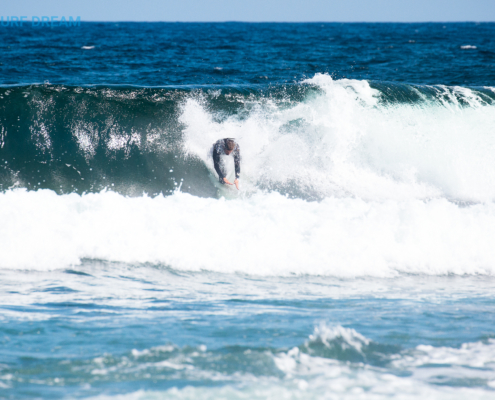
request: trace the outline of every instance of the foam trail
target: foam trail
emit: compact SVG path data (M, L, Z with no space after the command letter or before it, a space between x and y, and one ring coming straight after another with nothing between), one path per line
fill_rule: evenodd
M495 267L495 251L491 239L495 234L495 207L493 203L461 207L442 199L426 202L419 200L374 202L345 198L328 198L321 202L308 202L297 199L289 199L277 193L259 194L250 198L230 201L200 198L180 193L169 196L130 198L111 192L82 195L59 195L47 190L33 192L17 189L0 194L0 241L2 245L0 264L1 268L52 269L79 263L82 258L99 259L132 263L151 263L168 265L174 268L195 271L204 269L213 271L268 275L309 274L344 276L389 276L401 272L425 274L493 274Z

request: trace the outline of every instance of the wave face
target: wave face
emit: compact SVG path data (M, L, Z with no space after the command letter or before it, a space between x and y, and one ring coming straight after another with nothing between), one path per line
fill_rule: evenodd
M78 193L99 191L107 187L123 194L164 193L175 190L177 175L170 171L178 168L180 176L189 176L196 194L211 194L211 189L203 187L207 168L193 160L185 160L182 155L181 132L177 117L182 99L189 93L173 90L92 88L70 87L44 85L1 89L2 104L0 145L2 149L2 168L0 184L4 190L10 187L22 187L30 189L46 188L61 193Z
M1 88L0 135L1 157L0 186L3 190L18 187L34 190L42 188L64 193L98 192L105 188L127 195L171 193L180 185L182 191L204 197L218 197L226 193L212 184L215 174L207 154L211 146L220 137L236 137L242 148L242 175L245 192L276 191L284 195L311 200L329 197L356 197L373 200L446 198L462 202L485 202L495 199L495 165L492 157L495 141L491 129L495 122L495 89L404 85L379 82L344 80L335 81L325 75L317 75L298 84L272 87L197 89L159 88L71 87L49 85Z

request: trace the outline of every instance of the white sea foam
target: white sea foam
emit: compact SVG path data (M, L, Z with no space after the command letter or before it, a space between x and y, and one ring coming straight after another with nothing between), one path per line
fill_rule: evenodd
M495 136L492 131L495 124L494 107L468 88L432 88L438 96L418 103L387 105L380 101L382 95L365 81L335 80L320 74L304 83L320 88L301 102L280 104L268 99L248 98L243 116L217 117L200 99L192 97L184 103L180 119L184 126L184 147L191 156L202 160L212 170L207 151L215 140L222 137L236 137L242 147L242 192L231 191L235 200L204 199L178 193L166 198L128 198L109 192L79 196L75 194L59 196L47 190L35 192L12 190L0 194L0 268L52 269L80 263L82 257L129 263L155 263L186 270L206 270L268 275L306 274L344 276L390 276L401 272L423 274L492 274L495 270L495 184ZM302 193L314 194L322 202L309 202L262 191L271 185L293 185Z
M495 369L495 339L490 339L485 343L482 342L468 343L463 344L460 348L440 347L436 347L428 345L421 345L409 353L396 357L392 364L396 367L401 368L411 368L424 367L430 365L448 365L463 366L471 368L476 368L489 369L492 375Z
M310 398L320 398L319 391L338 394L337 398L387 398L391 395L395 398L416 398L422 396L429 398L462 398L467 395L476 398L489 398L492 393L490 389L493 385L493 375L495 364L494 342L490 340L488 343L464 343L460 349L420 345L413 351L406 351L391 356L393 369L385 369L357 364L353 366L336 360L310 355L301 351L296 347L287 352L278 353L274 360L278 368L292 381L305 381L311 389ZM338 326L332 327L322 324L309 339L313 341L317 338L323 342L331 335L331 340L344 339L344 344L356 348L356 342L369 344L371 341L354 330ZM442 382L447 377L452 381L470 379L476 380L478 388L456 388L457 392L452 388L430 385L432 383ZM392 375L389 371L400 371L409 370L413 373L409 377L402 374ZM331 347L331 343L326 344Z
M335 340L337 340L341 343L339 345L345 349L350 348L354 349L360 353L362 353L362 348L370 343L370 340L357 332L353 329L347 328L340 326L330 327L323 323L314 328L314 333L309 338L307 345L316 342L320 342L327 347L332 347Z
M352 386L347 381L340 384L322 384L315 387L319 382L308 382L301 380L293 384L269 384L264 382L242 387L227 386L211 388L203 387L193 387L189 386L182 389L174 388L162 392L156 391L146 391L142 390L122 395L102 395L90 398L92 400L159 400L163 399L180 400L195 400L199 399L210 400L245 399L258 400L275 399L298 400L335 400L339 399L348 400L373 400L388 399L409 400L421 398L453 400L477 399L490 400L494 393L478 389L459 388L429 387L404 378L397 378L394 382L363 377L365 388ZM375 383L376 388L368 388ZM392 390L398 391L394 394Z
M482 202L495 200L495 136L492 131L495 124L495 109L476 93L466 88L431 88L437 92L437 97L420 103L387 105L380 102L381 93L370 87L367 81L343 80L336 81L325 75L318 74L304 83L320 87L323 93L310 95L305 101L294 103L292 107L269 100L251 100L246 103L246 112L226 118L217 118L201 100L191 98L184 104L181 121L185 126L185 148L192 156L200 158L212 169L207 150L216 139L224 137L235 137L240 144L242 156L242 181L245 189L252 189L264 184L280 185L295 183L303 190L323 196L358 197L369 200L393 199L397 200L438 198L443 197L465 201Z
M110 382L116 379L121 380L127 377L146 379L154 376L171 381L184 381L195 382L193 387L172 388L164 391L140 391L116 395L101 395L91 398L101 400L191 399L269 399L273 398L298 399L408 399L427 398L460 399L468 398L489 399L493 396L495 357L493 340L486 343L465 343L460 348L438 347L421 345L414 349L388 355L381 353L382 358L389 357L389 365L378 367L366 362L352 362L308 353L301 347L278 351L254 350L242 354L244 365L263 365L267 368L273 360L273 373L261 375L240 369L225 370L219 361L228 356L221 349L220 352L165 346L130 352L132 356L124 355L115 357L109 354L82 363L78 362L67 367L76 370L90 372L94 377L106 376ZM320 324L309 338L308 343L319 340L331 348L333 342L343 340L342 344L358 349L357 343L370 344L371 340L352 329ZM15 376L5 373L0 380L5 385L9 385ZM38 381L41 385L54 382L50 378ZM451 381L451 385L438 385L447 378Z
M16 189L0 194L0 244L0 267L19 269L56 269L79 263L82 258L100 259L130 263L152 263L168 265L176 269L197 271L202 270L268 275L311 274L343 276L389 276L401 272L425 274L493 274L495 267L495 248L491 240L495 235L495 204L491 203L460 207L444 199L396 201L368 201L352 198L328 198L320 202L308 202L297 199L289 199L277 193L261 194L235 200L204 199L180 193L169 196L130 198L111 192L82 195L57 195L50 190L30 191Z
M371 366L364 363L351 363L305 353L297 347L270 356L283 378L258 376L246 373L219 374L213 371L190 367L188 373L214 381L219 380L224 384L212 387L198 385L194 387L174 388L164 391L140 391L114 396L96 396L93 400L148 400L165 398L170 399L269 399L273 398L294 399L413 399L422 398L463 399L467 398L480 399L490 399L493 395L493 369L495 360L492 348L494 344L466 343L460 349L428 346L419 346L416 350L405 355L400 353L392 357L392 369ZM338 326L331 327L323 324L315 329L315 333L309 339L313 342L317 336L323 341L332 336L332 340L345 338L348 345L353 347L356 341L370 343L371 341L354 330ZM477 384L473 387L436 385L438 379L447 377L453 380L470 378ZM462 369L446 369L437 364L458 364ZM164 362L160 362L145 367L160 368ZM403 374L404 370L410 370L413 374ZM165 367L171 369L168 362ZM203 367L209 364L204 362Z

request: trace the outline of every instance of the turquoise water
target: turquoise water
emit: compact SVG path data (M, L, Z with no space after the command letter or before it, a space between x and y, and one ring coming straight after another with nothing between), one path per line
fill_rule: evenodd
M145 265L138 267L123 264L91 261L74 269L49 272L20 272L15 276L2 272L2 301L12 305L2 307L2 389L4 398L80 398L122 395L126 398L368 398L415 398L421 396L432 398L490 398L493 394L495 341L493 337L494 311L493 278L399 276L385 279L370 278L340 279L328 277L255 277L243 274L231 274L179 272L162 266Z
M430 396L436 398L490 398L493 388L495 343L493 336L494 313L493 278L399 276L386 279L341 279L305 276L280 278L230 274L178 272L165 267L149 265L135 267L123 264L92 261L71 270L52 272L21 272L14 278L2 272L2 300L13 304L2 308L2 384L5 398L72 398L124 394L124 398L261 398L285 396L292 398L369 398Z
M0 399L92 399L107 400L182 399L492 399L495 395L495 184L495 108L495 24L178 24L86 23L72 30L1 27L0 102ZM216 139L234 136L241 147L241 191L219 185L208 152Z

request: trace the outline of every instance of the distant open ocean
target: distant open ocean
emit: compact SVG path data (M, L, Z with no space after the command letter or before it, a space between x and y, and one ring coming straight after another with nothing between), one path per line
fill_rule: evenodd
M424 399L495 399L495 23L342 24L338 23L83 23L77 27L0 27L0 399L182 400L261 399L341 400ZM234 137L241 148L241 191L219 185L208 151L216 139Z

